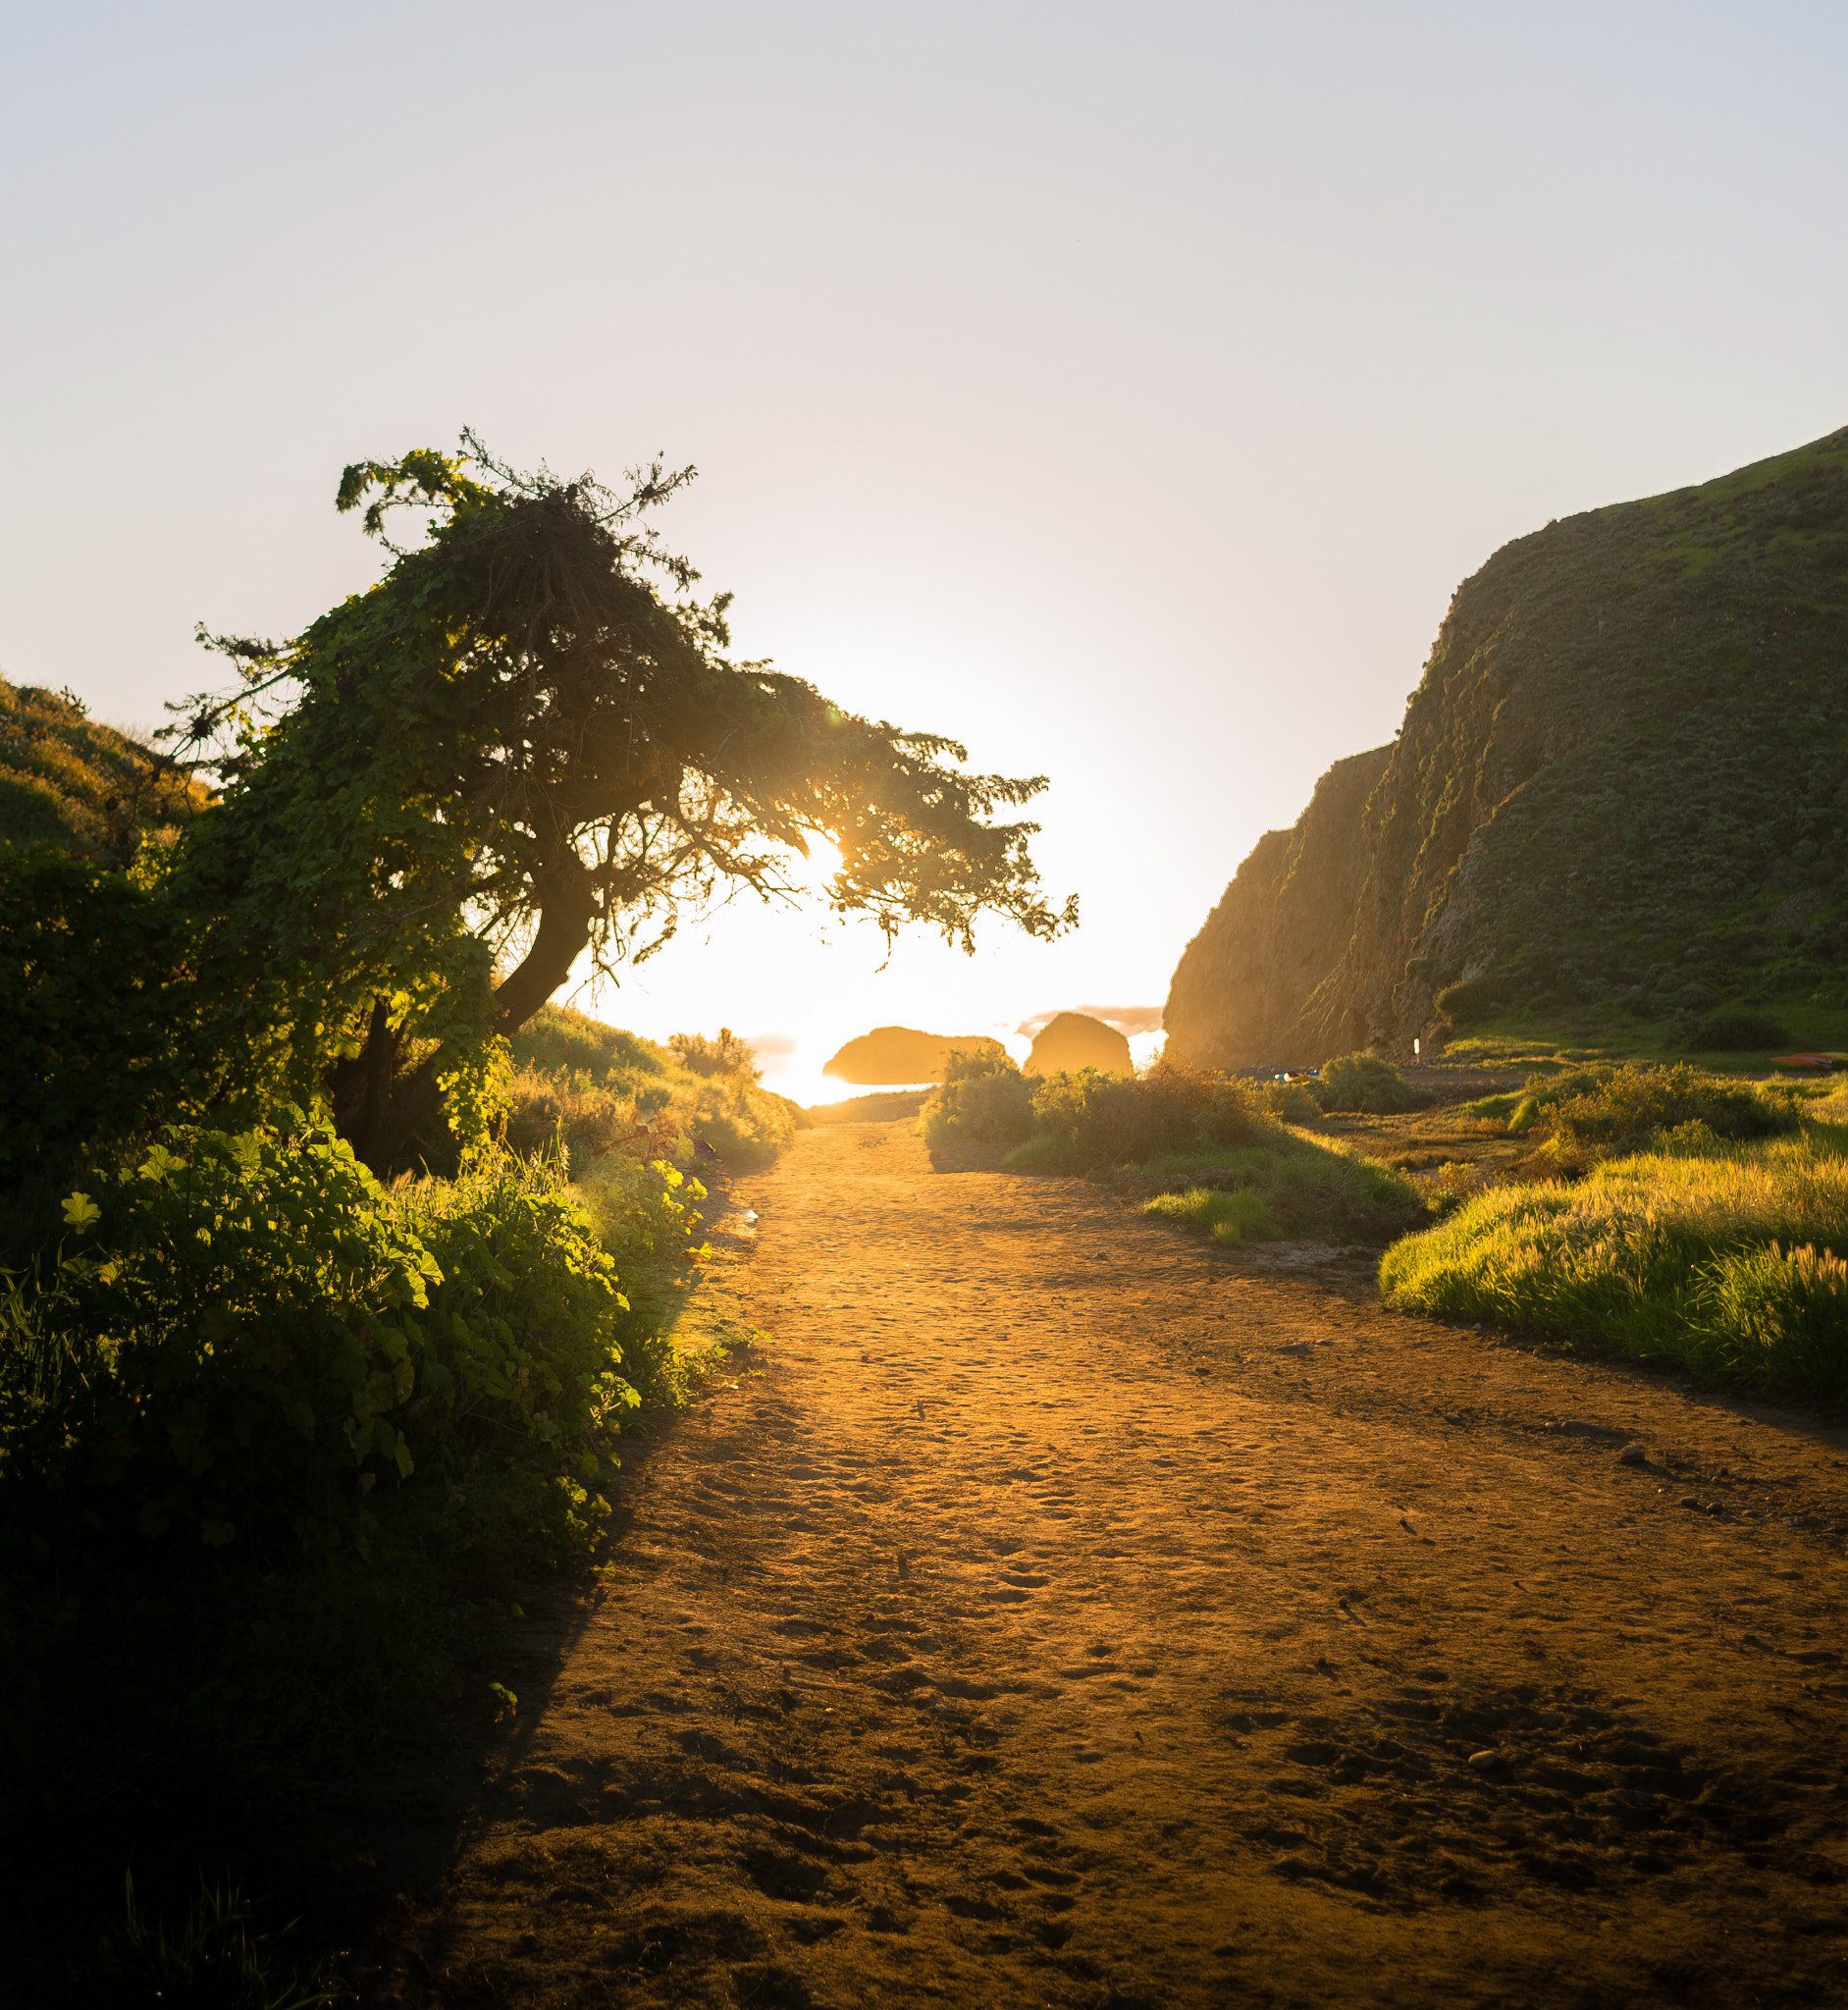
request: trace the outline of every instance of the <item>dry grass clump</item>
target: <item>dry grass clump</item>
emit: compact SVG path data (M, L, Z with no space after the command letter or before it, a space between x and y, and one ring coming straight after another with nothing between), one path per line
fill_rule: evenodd
M1381 1265L1386 1302L1407 1309L1495 1319L1565 1340L1601 1343L1644 1358L1670 1358L1707 1377L1738 1381L1779 1394L1838 1398L1848 1394L1848 1292L1837 1251L1848 1247L1848 1164L1839 1135L1820 1129L1805 1137L1732 1147L1697 1121L1664 1137L1657 1149L1598 1163L1577 1183L1495 1188L1466 1202L1446 1222L1396 1243Z

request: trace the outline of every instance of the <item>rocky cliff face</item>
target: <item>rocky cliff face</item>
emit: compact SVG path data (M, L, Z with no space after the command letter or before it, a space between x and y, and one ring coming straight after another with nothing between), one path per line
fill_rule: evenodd
M1309 806L1293 829L1268 832L1260 839L1181 959L1163 1015L1169 1056L1189 1065L1229 1069L1290 1063L1296 1055L1349 1050L1336 992L1365 875L1362 816L1394 750L1386 746L1337 762L1318 783Z
M1700 487L1570 517L1505 547L1458 590L1395 744L1332 767L1295 829L1262 837L1177 969L1166 1017L1171 1054L1201 1066L1305 1063L1363 1046L1408 1055L1411 1040L1515 1007L1610 1007L1656 1019L1729 995L1836 995L1848 965L1848 431Z

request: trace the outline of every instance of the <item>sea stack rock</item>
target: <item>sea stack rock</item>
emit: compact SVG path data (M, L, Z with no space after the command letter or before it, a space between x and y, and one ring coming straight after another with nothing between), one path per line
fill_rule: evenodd
M1060 1012L1035 1036L1024 1072L1044 1075L1093 1068L1105 1073L1125 1075L1135 1072L1129 1041L1120 1031L1098 1020L1080 1013Z
M852 1084L873 1086L941 1082L947 1057L954 1052L1004 1051L999 1041L984 1035L945 1036L896 1026L879 1028L847 1042L824 1064L823 1076Z

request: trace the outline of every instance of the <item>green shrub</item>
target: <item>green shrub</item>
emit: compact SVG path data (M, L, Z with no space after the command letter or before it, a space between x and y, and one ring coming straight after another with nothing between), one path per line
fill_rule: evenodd
M1395 1114L1428 1106L1433 1098L1407 1084L1396 1067L1375 1055L1355 1052L1324 1063L1311 1093L1324 1112Z
M1437 992L1434 1002L1437 1010L1455 1025L1461 1027L1473 1025L1493 1016L1505 1003L1505 986L1493 977L1485 976L1454 983Z
M1687 1035L1687 1044L1692 1050L1703 1052L1763 1050L1786 1045L1790 1036L1779 1021L1773 1016L1765 1012L1736 1007L1717 1010L1699 1023Z
M1298 1081L1266 1084L1255 1091L1259 1107L1286 1124L1299 1127L1317 1124L1325 1112L1307 1086Z
M1567 1341L1592 1341L1641 1356L1673 1358L1697 1373L1800 1397L1848 1395L1848 1298L1833 1250L1848 1220L1848 1161L1825 1136L1731 1146L1693 1123L1654 1150L1596 1164L1581 1182L1491 1188L1440 1225L1396 1243L1383 1260L1380 1280L1387 1302L1404 1308L1503 1321Z
M1251 1191L1278 1230L1292 1238L1351 1238L1380 1243L1421 1220L1425 1210L1416 1187L1406 1177L1372 1160L1345 1141L1283 1133L1272 1142L1228 1148L1201 1147L1160 1155L1121 1177L1146 1193L1148 1181L1165 1182L1172 1191L1195 1188L1228 1192Z
M214 1105L246 1093L284 1059L275 997L257 975L221 959L213 936L156 889L132 876L58 851L16 853L0 848L0 1190L59 1182L74 1170L86 1148L206 1113ZM21 1261L35 1238L28 1235L0 1256Z
M589 1221L542 1171L515 1165L452 1184L427 1183L387 1195L340 1138L319 1123L289 1111L272 1124L238 1134L178 1129L122 1171L100 1174L65 1202L70 1232L56 1258L33 1277L13 1276L0 1316L0 1486L22 1513L58 1501L57 1519L81 1510L99 1528L270 1555L348 1544L363 1557L376 1531L379 1502L411 1486L446 1497L479 1483L493 1490L503 1541L532 1540L538 1554L585 1544L601 1509L585 1490L607 1469L621 1412L638 1399L620 1369L626 1301Z
M1287 1135L1280 1120L1266 1107L1266 1092L1230 1077L1190 1071L1160 1062L1140 1077L1111 1076L1092 1069L1047 1077L1033 1092L1033 1123L1039 1132L1058 1140L1057 1161L1078 1170L1144 1163L1162 1152L1278 1140Z
M1025 1140L1033 1125L1034 1099L1032 1085L1005 1052L992 1049L951 1052L946 1059L942 1083L921 1110L918 1128L927 1146L934 1151L959 1141L1008 1145Z
M1787 1134L1799 1127L1796 1103L1789 1095L1703 1073L1690 1063L1633 1062L1530 1078L1526 1091L1509 1120L1509 1130L1523 1134L1548 1121L1555 1127L1555 1142L1562 1152L1584 1154L1635 1147L1658 1136L1698 1121L1718 1137L1745 1139Z

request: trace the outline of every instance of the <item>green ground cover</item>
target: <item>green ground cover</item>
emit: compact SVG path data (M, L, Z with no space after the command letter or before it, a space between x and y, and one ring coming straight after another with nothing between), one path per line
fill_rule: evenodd
M1662 1138L1655 1148L1597 1162L1580 1180L1496 1187L1465 1200L1448 1220L1397 1243L1381 1263L1381 1289L1387 1302L1404 1309L1491 1319L1556 1339L1679 1364L1708 1379L1736 1382L1773 1394L1838 1401L1848 1396L1848 1266L1836 1252L1848 1242L1848 1127L1813 1121L1798 1135L1749 1144L1723 1140L1698 1123Z

